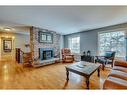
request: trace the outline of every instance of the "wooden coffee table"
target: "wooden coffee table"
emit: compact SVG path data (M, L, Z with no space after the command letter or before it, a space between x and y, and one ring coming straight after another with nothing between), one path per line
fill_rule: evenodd
M69 71L80 75L85 77L86 79L86 85L88 90L89 88L89 79L92 74L97 70L98 72L98 78L100 75L100 64L91 63L83 61L79 61L81 62L77 62L73 64L66 66L65 65L66 69L66 73L67 77L66 79L68 82L69 78Z

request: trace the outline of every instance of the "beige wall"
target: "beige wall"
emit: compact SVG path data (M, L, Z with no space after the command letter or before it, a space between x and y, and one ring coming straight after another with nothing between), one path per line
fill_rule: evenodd
M1 32L0 35L0 51L1 55L6 54L12 54L14 51L15 43L14 45L15 38L14 40L15 35L12 33L7 33ZM3 40L6 39L11 39L12 41L12 51L7 53L8 52L4 52L3 47Z
M0 58L2 54L3 55L7 54L7 55L11 54L15 54L15 48L20 48L25 52L29 52L30 51L29 47L27 48L26 49L25 44L29 44L30 35L26 34L10 33L0 32ZM11 38L12 40L12 52L8 53L5 53L3 50L3 39L5 38Z
M0 38L0 60L1 58L1 36Z
M30 48L28 46L26 49L25 44L29 44L30 42L30 35L26 34L15 34L15 48L21 48L22 50L22 51L26 52L30 52Z

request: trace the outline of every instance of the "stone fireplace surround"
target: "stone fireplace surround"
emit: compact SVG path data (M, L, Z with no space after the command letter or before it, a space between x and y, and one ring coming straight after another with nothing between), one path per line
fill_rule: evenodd
M60 58L60 37L62 36L54 31L49 30L36 27L31 27L30 30L30 42L31 46L32 56L33 60L39 58L40 58L39 51L40 48L47 49L45 48L49 49L53 49L53 55L56 56L57 56L57 58L53 58L46 60L40 60L38 63L34 62L33 61L33 65L39 64L37 65L42 65L43 62L43 65L48 64L54 63L55 60L59 60ZM49 33L53 34L53 43L52 44L50 43L40 43L38 40L38 35L39 31L49 32Z

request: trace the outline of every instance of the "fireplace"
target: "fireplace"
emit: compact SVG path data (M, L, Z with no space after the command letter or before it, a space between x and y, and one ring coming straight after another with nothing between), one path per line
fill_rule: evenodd
M54 57L54 52L53 48L39 48L39 56L40 60L46 60L50 59Z

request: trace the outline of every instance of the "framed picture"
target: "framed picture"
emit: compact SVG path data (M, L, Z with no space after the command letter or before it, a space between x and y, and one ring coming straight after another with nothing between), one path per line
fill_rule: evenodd
M12 40L3 40L3 50L6 52L11 52L12 50Z
M52 44L53 42L53 34L45 32L39 31L38 37L38 41L41 43L48 43Z

